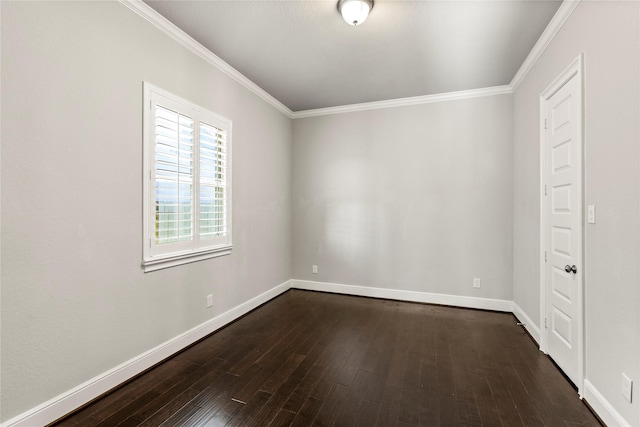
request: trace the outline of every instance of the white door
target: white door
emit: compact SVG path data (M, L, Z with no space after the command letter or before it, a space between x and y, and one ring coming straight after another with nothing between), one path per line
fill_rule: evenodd
M562 79L548 91L547 97L542 99L541 111L545 113L543 144L546 168L545 203L546 214L544 230L546 244L544 317L546 340L546 351L577 387L581 387L582 286L583 268L582 257L583 213L582 198L582 125L581 74L575 73L566 80Z

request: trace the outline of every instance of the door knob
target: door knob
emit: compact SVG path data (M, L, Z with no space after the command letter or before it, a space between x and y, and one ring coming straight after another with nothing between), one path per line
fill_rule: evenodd
M565 268L565 272L570 273L576 274L577 273L577 269L576 265L571 265L573 266L566 265Z

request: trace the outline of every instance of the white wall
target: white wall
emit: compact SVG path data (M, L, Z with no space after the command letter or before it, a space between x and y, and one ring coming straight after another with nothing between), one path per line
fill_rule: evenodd
M512 300L512 240L511 127L512 105L511 94L455 101L296 119L293 125L293 277L297 279L424 292ZM482 288L471 287L474 276L482 279ZM319 265L319 274L312 274L312 264Z
M582 1L514 94L514 301L539 325L539 135L539 95L581 52L585 54L585 204L597 206L597 224L586 226L585 254L586 338L586 378L613 408L632 426L640 426L640 405L637 390L640 379L640 127L640 2L604 2ZM620 392L622 371L635 380L636 390L634 403L627 403Z
M2 1L2 273L2 421L14 417L291 278L290 265L290 222L291 120L117 2L8 2ZM232 255L145 274L141 270L142 248L142 85L143 79L233 120L234 249ZM214 294L214 307L206 309L206 294Z
M586 57L586 203L598 205L598 224L586 227L587 379L631 425L640 425L637 386L640 382L640 260L639 2L582 2L513 96L507 95L302 119L292 121L119 4L110 2L0 2L2 41L2 180L1 420L7 420L291 278L486 298L513 299L539 325L538 95L582 51ZM234 248L233 255L146 274L141 272L142 180L142 84L143 79L234 120ZM636 401L628 405L619 393L621 371L635 379ZM207 293L214 293L214 307L206 310L204 302ZM470 287L473 276L483 278L481 289ZM311 264L319 265L319 274L311 275Z

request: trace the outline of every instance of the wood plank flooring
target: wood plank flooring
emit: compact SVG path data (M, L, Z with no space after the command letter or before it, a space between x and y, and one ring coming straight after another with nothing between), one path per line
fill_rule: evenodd
M291 290L55 425L63 427L74 426L331 426L600 426L599 422L579 399L577 393L548 358L539 351L511 314Z

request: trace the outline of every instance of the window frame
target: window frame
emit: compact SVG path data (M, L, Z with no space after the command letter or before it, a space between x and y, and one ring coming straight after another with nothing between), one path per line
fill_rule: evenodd
M159 88L147 82L143 82L143 256L142 265L144 272L148 272L230 254L232 247L232 121L195 104ZM155 127L156 105L189 118L193 121L194 134L193 141L192 185L191 240L172 243L157 243L155 238L156 214L155 151ZM200 200L200 123L223 130L226 134L226 146L225 207L226 232L224 236L214 238L210 240L200 238L199 226Z

